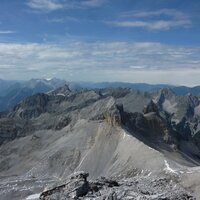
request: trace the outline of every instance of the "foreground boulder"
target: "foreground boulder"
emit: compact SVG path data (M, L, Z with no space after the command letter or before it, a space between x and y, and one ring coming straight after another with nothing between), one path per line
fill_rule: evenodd
M57 199L61 199L64 197L71 199L69 198L77 198L85 196L89 192L90 188L89 181L88 183L87 178L89 175L88 173L80 172L79 173L75 173L74 175L70 177L69 181L60 185L52 186L47 190L43 192L40 196L40 199L44 200Z
M93 181L88 181L87 178L90 174L83 172L78 172L73 175L64 183L51 187L45 191L40 195L40 200L57 200L64 199L62 200L78 199L93 200L91 199L107 200L130 199L134 199L155 200L159 199L174 200L194 200L195 198L187 191L182 187L171 177L164 176L160 177L152 176L150 174L145 176L137 176L130 178L124 178L118 181L112 179L108 179L104 177L98 179Z

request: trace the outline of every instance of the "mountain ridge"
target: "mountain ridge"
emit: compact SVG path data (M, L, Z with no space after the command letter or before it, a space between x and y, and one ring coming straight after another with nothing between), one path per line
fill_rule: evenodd
M27 98L8 111L0 114L0 177L10 177L10 181L5 178L0 195L1 199L13 199L13 193L17 194L16 200L20 196L27 197L30 193L39 192L41 193L46 184L59 181L57 179L65 179L71 174L77 171L84 171L89 172L91 178L97 178L101 176L112 177L112 176L129 177L133 177L137 175L146 175L158 176L168 174L171 179L177 176L176 180L184 187L196 196L200 195L198 191L200 185L198 181L200 174L196 169L199 167L200 163L199 105L200 99L194 95L177 95L169 89L164 89L157 92L147 93L122 88L102 89L98 90L94 89L71 90L67 84L55 90L47 93L37 93ZM17 192L12 188L12 182L16 183L20 180L24 184L26 181L29 186L22 192L20 192L20 184L17 183ZM186 183L181 180L191 178L191 182ZM35 181L43 181L35 188Z
M84 89L94 89L119 88L127 88L135 90L138 90L142 92L154 92L158 91L163 88L168 88L177 94L184 95L188 93L192 93L192 94L196 95L200 94L200 86L191 87L181 86L176 86L165 84L157 84L137 83L115 82L101 82L97 83L89 82L71 82L55 78L50 79L32 79L28 81L18 81L6 80L0 79L0 111L8 110L21 101L25 98L31 95L42 92L49 92L54 90L64 85L64 84L68 84L70 89L76 91Z

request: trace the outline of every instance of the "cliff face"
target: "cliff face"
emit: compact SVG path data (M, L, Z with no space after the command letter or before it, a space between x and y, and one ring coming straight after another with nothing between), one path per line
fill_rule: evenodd
M156 144L156 141L162 141L171 144L175 144L176 142L176 137L174 132L171 127L168 123L167 119L162 117L162 112L160 115L159 110L159 109L156 104L152 101L150 101L150 103L144 107L144 114L140 113L129 113L124 111L123 106L124 105L118 105L116 104L105 113L105 121L110 125L116 127L114 126L119 126L127 128L127 129L139 134L140 135L147 138L153 139Z
M113 108L111 108L104 114L105 120L108 124L115 127L116 126L122 126L123 114L124 114L123 105L117 105L115 104L111 107Z

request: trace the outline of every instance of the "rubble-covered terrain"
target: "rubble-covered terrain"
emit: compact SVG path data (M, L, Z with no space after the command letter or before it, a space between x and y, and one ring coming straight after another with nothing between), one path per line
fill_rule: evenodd
M118 181L113 179L108 179L105 177L100 177L99 179L93 180L88 181L87 178L90 174L82 172L77 172L69 177L66 181L61 183L57 185L52 186L44 191L40 196L40 199L43 200L79 199L97 199L101 200L105 199L109 200L132 199L138 199L151 200L155 199L182 200L190 200L195 199L191 194L178 184L176 180L172 179L168 176L163 176L159 177L148 175L144 176L136 176L129 178L123 178Z

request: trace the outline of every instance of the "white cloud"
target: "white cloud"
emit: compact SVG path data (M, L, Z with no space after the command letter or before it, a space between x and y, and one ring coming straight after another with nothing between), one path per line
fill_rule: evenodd
M188 16L180 11L172 9L160 9L162 10L150 11L132 11L121 13L120 17L118 20L105 22L106 23L113 26L122 27L143 28L150 30L168 30L172 28L179 27L187 28L191 26L193 24L192 23Z
M60 18L53 18L48 20L48 22L55 23L62 23L60 24L67 22L74 22L79 23L80 21L80 19L74 17L68 16Z
M60 2L57 0L29 0L27 4L30 8L42 11L52 11L60 9L63 9L64 7L64 5Z
M179 21L173 20L159 20L155 21L121 21L109 22L109 24L111 24L115 26L122 27L140 27L145 28L151 30L166 30L170 29L174 27L189 27L191 25L191 21L189 20L177 20Z
M108 0L85 0L81 1L67 0L29 0L27 4L30 8L35 10L38 11L45 12L49 12L62 9L82 9L98 7L102 6Z
M0 29L0 34L11 34L15 33L15 31L7 30L3 30L1 31Z
M80 3L83 4L81 5L88 7L97 7L101 6L106 2L108 1L106 0L86 0Z
M140 43L122 42L95 42L91 43L77 42L71 42L63 42L63 45L47 44L35 44L31 43L27 44L18 44L0 43L0 58L1 62L0 67L0 78L17 79L28 79L34 77L40 77L44 75L48 77L54 76L70 80L101 81L120 81L143 82L147 82L156 83L160 82L164 83L168 82L176 84L181 84L183 80L187 84L194 84L199 81L200 69L200 48L193 48L167 45L159 43L144 42Z
M170 16L172 17L181 19L186 18L186 16L183 12L173 9L159 9L161 10L149 11L131 11L125 12L121 14L121 17L134 17L143 18L147 17L162 16L162 15L166 16Z
M146 68L145 64L144 66L137 66L133 65L129 67L132 69L137 69L135 70L141 69L145 69Z

